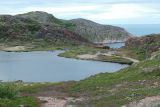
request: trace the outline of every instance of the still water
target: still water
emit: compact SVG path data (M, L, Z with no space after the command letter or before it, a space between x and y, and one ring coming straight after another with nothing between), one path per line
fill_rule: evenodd
M116 48L114 49L120 48L126 45L124 44L126 43L122 42L120 43L106 43L108 44L105 44L111 48Z
M9 81L24 80L22 81L29 82L55 82L73 80L80 80L95 74L102 72L114 72L118 70L127 66L128 65L124 65L115 63L104 62L94 61L80 60L58 57L57 55L63 51L43 52L40 51L36 52L4 52L0 51L0 80Z

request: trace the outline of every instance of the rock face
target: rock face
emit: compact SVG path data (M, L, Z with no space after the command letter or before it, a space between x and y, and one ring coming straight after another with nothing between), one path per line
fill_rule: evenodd
M114 26L108 25L102 25L88 20L82 19L74 19L69 21L73 23L77 25L76 26L75 32L81 35L85 38L93 42L100 42L104 43L109 42L123 42L131 36L131 34L130 34L122 28Z

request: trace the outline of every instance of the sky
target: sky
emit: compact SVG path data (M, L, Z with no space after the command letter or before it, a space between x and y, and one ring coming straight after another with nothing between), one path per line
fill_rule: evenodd
M65 19L67 20L77 18L83 18L87 19L103 24L160 24L160 0L0 0L0 13L1 15L8 14L13 15L20 14L32 11L42 11L47 12L52 14L56 17L61 19Z

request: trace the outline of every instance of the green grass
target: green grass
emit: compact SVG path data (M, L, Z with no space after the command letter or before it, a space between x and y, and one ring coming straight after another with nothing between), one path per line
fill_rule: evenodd
M17 98L7 99L0 99L0 107L19 107L19 105L23 105L29 107L39 107L38 100L36 98L32 97L15 97Z
M0 98L12 98L16 97L16 96L19 91L19 86L17 84L11 83L0 83Z
M18 96L19 91L20 93L20 89L21 85L20 84L12 83L0 83L0 107L19 107L19 105L23 105L31 107L39 107L38 104L38 100L36 98L32 97L22 97Z
M125 48L122 48L117 51L123 52L121 53L124 54L129 57L142 61L145 60L144 50L137 49Z
M59 83L31 83L33 84L29 84L25 86L21 86L20 92L22 92L25 93L23 92L28 93L35 93L40 91L44 89L43 88L51 86L58 84Z
M78 58L75 56L79 55L84 54L94 54L98 52L99 51L105 51L105 49L96 48L87 46L81 46L73 47L74 46L68 48L69 50L64 52L64 53L59 54L58 56L69 58Z
M137 101L144 98L148 96L155 96L160 95L160 86L157 86L153 84L160 81L160 68L156 68L160 65L160 61L158 60L147 60L149 61L144 61L138 64L135 64L131 66L114 73L103 73L92 76L84 80L82 80L71 86L67 88L66 89L67 92L74 96L77 94L81 96L87 96L89 100L82 104L82 106L83 107L84 106L83 104L87 104L91 106L92 107L99 107L101 104L101 107L119 107L133 101ZM144 69L147 68L153 68L151 73L145 72Z
M69 58L73 58L80 59L76 56L78 55L87 54L96 54L98 52L103 52L101 53L108 51L105 49L103 49L91 47L86 47L80 46L76 48L69 48L69 50L64 52L65 53L60 53L58 56ZM125 64L129 64L129 65L133 63L133 62L127 59L120 57L116 56L112 56L98 55L99 56L95 59L91 59L94 60L107 62L111 62Z
M88 99L82 102L74 102L77 104L81 107L83 107L87 105L90 107L119 107L127 104L134 101L138 101L146 97L151 96L155 96L160 95L160 85L156 85L156 83L159 83L160 79L160 63L159 59L155 59L153 60L148 60L140 62L141 63L134 64L117 72L113 73L102 73L92 76L89 77L83 80L76 82L71 82L51 83L35 83L28 85L23 85L20 91L22 93L35 94L38 92L45 92L56 89L58 92L62 92L66 93L70 96L77 97L83 97ZM31 103L28 103L29 99L32 100L32 104L36 104L36 99L35 99L31 97L31 99L30 98L20 101L21 102L26 101L26 105ZM18 98L14 99L10 99L11 103L20 104L16 102ZM5 99L1 99L1 101L4 100L5 102Z
M71 82L51 83L44 83L46 84L37 83L30 85L24 86L21 88L21 92L24 93L28 93L30 94L40 92L45 92L56 89L58 92L62 92L61 91L66 93L70 96L77 97L83 97L88 99L82 102L75 102L75 104L77 104L81 107L83 107L87 105L90 107L119 107L127 104L134 101L138 101L146 97L160 95L160 85L156 85L156 83L159 83L160 79L160 70L159 65L160 67L160 62L157 58L153 60L148 60L140 62L141 63L134 64L117 72L113 73L102 73L92 76L89 77L83 80L76 82Z

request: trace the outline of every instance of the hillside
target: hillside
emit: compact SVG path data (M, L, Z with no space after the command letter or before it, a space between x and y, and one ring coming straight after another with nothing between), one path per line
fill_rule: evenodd
M20 17L18 16L3 15L1 16L0 17L0 42L3 43L6 41L5 44L8 43L12 44L10 43L16 42L17 45L21 44L25 42L32 44L33 43L39 41L39 43L41 43L46 42L44 44L47 45L46 43L54 45L65 45L70 44L68 45L77 44L90 44L88 41L79 35L75 33L64 28L60 28L55 26L49 25L45 25L31 19L27 18Z
M24 18L26 18L31 19L40 23L52 25L60 27L65 28L74 32L78 34L92 42L116 42L116 41L120 42L124 41L129 37L132 35L130 34L122 28L114 26L108 25L102 25L88 20L82 19L78 19L68 20L63 20L55 18L54 16L45 12L41 12L37 11L35 12L31 12L23 14L17 15Z
M125 43L125 48L126 48L133 51L133 53L134 53L140 56L140 59L146 59L151 57L152 53L158 51L160 48L160 34L150 34L152 35L148 35L141 37L137 37L129 38Z
M74 19L69 21L73 23L76 25L75 32L81 35L91 41L96 42L105 42L103 43L110 42L123 42L131 36L132 36L132 35L128 33L125 29L119 27L108 25L102 25L89 20L83 19Z
M56 18L52 15L45 12L41 12L37 11L35 12L31 12L23 14L21 14L17 15L17 16L29 19L39 22L45 24L50 24L51 23L57 25L63 22L60 22L62 21Z
M39 11L33 11L35 12L30 12L22 14L17 15L15 16L23 17L24 18L33 20L45 25L53 25L51 26L62 28L62 29L65 28L71 31L73 31L75 27L75 24L73 24L64 20L59 19L55 17L51 14L45 12Z

